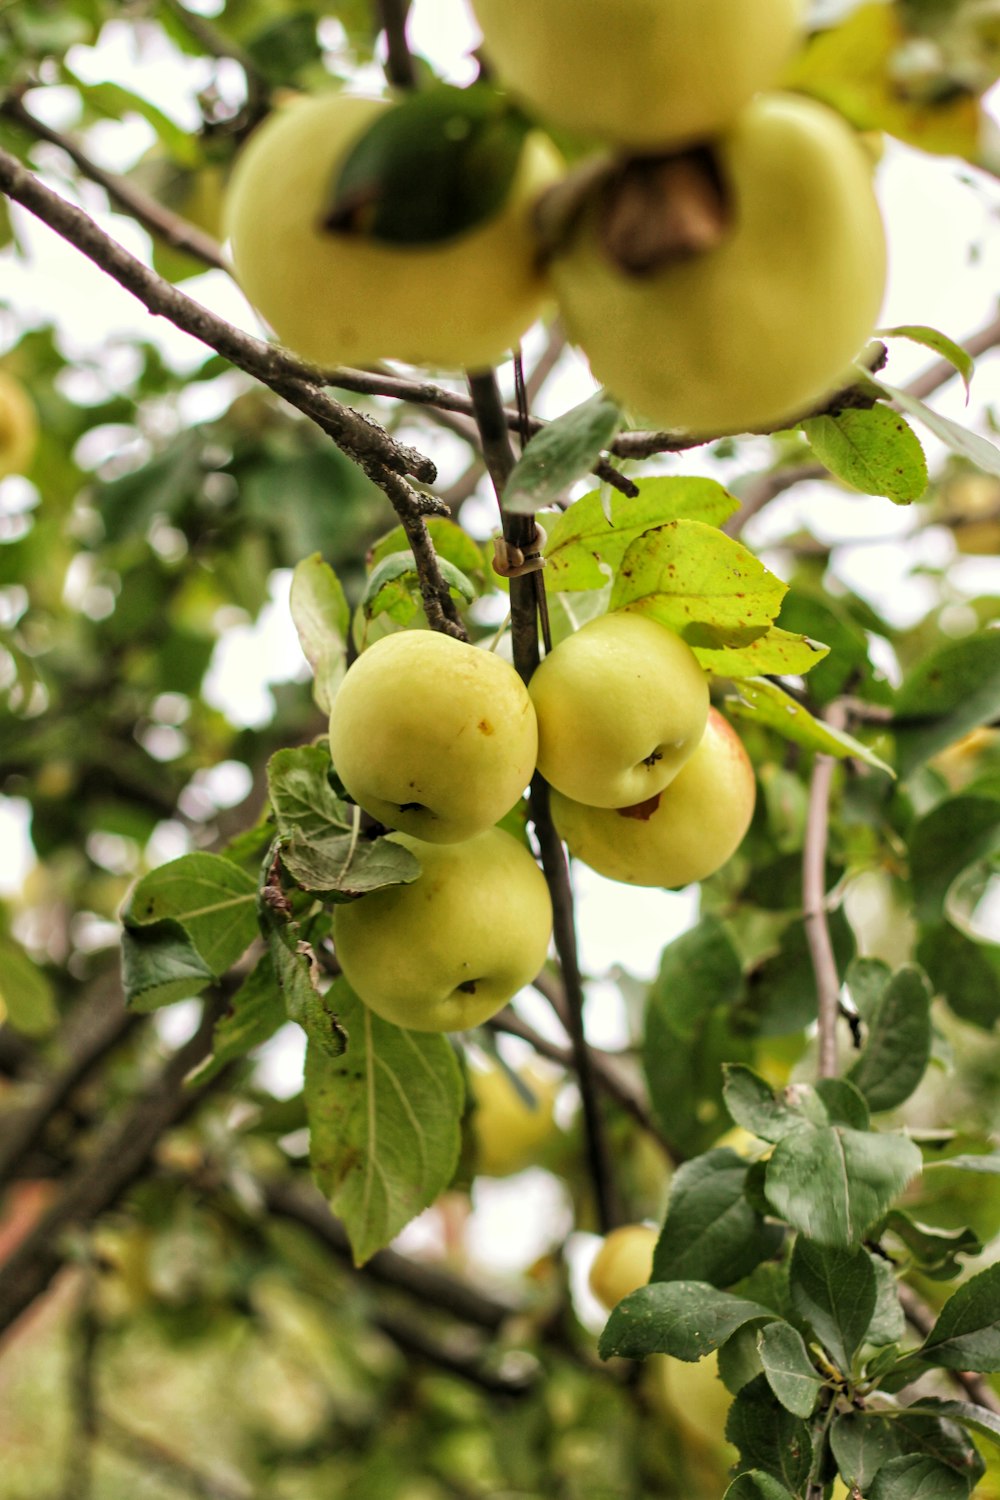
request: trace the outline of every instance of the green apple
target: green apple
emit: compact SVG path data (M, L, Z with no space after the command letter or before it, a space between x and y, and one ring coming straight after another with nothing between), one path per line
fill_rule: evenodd
M456 843L492 827L515 805L533 776L537 751L537 719L527 690L513 667L499 656L437 632L412 629L383 637L368 647L347 672L333 703L329 729L331 758L344 787L366 812L386 825L434 843Z
M529 688L538 721L538 768L551 785L567 796L595 807L616 808L641 802L665 788L693 753L704 732L709 706L707 678L692 651L677 635L644 615L618 610L595 619L558 644L534 673Z
M609 1311L631 1292L648 1283L652 1269L654 1251L659 1235L658 1229L642 1224L631 1224L612 1230L603 1241L591 1266L589 1277L590 1289L597 1300Z
M31 462L38 438L38 422L34 406L20 382L7 372L0 370L0 479L11 474L25 473Z
M475 1145L475 1164L477 1173L500 1178L516 1173L537 1162L542 1149L555 1133L554 1108L561 1084L558 1078L530 1064L519 1070L519 1077L532 1096L534 1103L529 1103L503 1068L491 1061L488 1065L470 1069L469 1080L474 1109L471 1122Z
M528 135L508 197L498 212L466 233L434 245L393 245L324 228L322 220L339 168L359 138L390 104L385 100L329 93L294 101L277 111L256 131L237 161L227 196L225 219L236 275L247 297L283 342L305 358L323 364L367 365L385 358L446 367L486 367L503 356L540 315L549 293L532 224L533 200L562 170L556 151L540 133Z
M485 50L501 80L546 120L575 131L633 147L660 148L713 135L726 125L758 89L772 85L800 36L801 0L529 0L472 0L484 37Z
M711 148L727 211L715 246L687 255L668 254L639 275L612 261L604 234L606 203L601 193L593 195L552 263L552 275L567 330L588 356L594 376L650 423L676 431L712 435L775 427L803 412L838 385L873 331L882 299L886 265L884 230L873 189L870 157L843 119L825 106L802 96L759 95Z
M527 848L504 830L494 828L456 845L431 845L397 832L389 837L416 854L422 871L414 883L385 888L334 908L332 938L345 976L362 1001L384 1019L413 1030L441 1032L463 1030L482 1024L536 977L545 962L552 926L552 907L545 878Z
M553 791L551 804L554 823L573 856L599 873L617 881L642 886L680 887L705 878L721 867L737 849L750 825L755 803L755 780L752 766L738 735L718 712L712 708L702 740L684 768L666 789L638 806L609 809L588 806Z

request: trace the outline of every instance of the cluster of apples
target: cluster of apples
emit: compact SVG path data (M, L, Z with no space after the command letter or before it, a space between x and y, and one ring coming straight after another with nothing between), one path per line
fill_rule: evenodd
M413 883L383 888L334 909L333 936L342 970L362 1000L385 1019L418 1030L453 1031L481 1024L535 977L545 962L553 915L547 884L527 846L496 824L518 803L536 768L552 786L552 819L571 852L600 873L637 885L676 886L704 878L728 860L746 833L755 803L753 770L738 737L709 703L707 679L692 651L675 634L640 614L624 610L601 616L561 642L546 656L527 687L505 659L430 630L399 631L372 644L348 670L331 711L329 737L334 769L351 797L418 857L422 872Z
M802 0L496 0L474 0L488 62L520 111L602 150L596 169L570 173L542 127L525 131L504 196L471 225L398 244L378 229L372 200L393 187L367 181L339 216L329 210L345 163L393 108L393 101L329 93L283 106L254 134L234 169L226 216L235 270L249 298L287 344L318 364L368 364L388 358L435 366L478 368L502 358L555 297L571 336L588 355L594 375L643 419L677 430L713 434L781 425L850 379L850 365L872 332L885 286L885 247L869 152L839 115L810 98L772 91L800 37ZM443 135L469 133L469 120L459 113Z

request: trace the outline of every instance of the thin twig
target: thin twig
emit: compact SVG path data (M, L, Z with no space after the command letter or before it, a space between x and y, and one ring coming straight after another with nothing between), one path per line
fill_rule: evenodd
M830 793L835 760L830 756L817 753L811 777L802 864L802 885L805 931L817 988L818 1004L818 1073L821 1078L836 1078L838 1070L836 1027L840 1012L840 981L830 933L826 906L825 877L829 822ZM826 718L833 727L843 728L844 714L836 703L827 711Z
M156 200L136 187L132 182L99 166L72 138L52 128L29 111L20 98L12 96L0 101L0 115L38 138L59 148L70 158L83 175L103 188L110 199L153 234L175 249L191 255L208 266L225 270L229 269L218 242L197 226L172 213Z
M375 1312L371 1323L389 1337L407 1357L421 1360L458 1378L491 1396L517 1400L531 1394L542 1375L542 1365L533 1363L524 1373L508 1376L490 1368L484 1359L484 1351L480 1345L474 1349L460 1348L432 1334L412 1319L385 1312Z

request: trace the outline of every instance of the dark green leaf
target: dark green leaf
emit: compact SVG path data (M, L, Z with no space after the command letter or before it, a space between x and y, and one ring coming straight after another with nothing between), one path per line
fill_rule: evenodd
M1000 1371L1000 1262L977 1274L958 1288L944 1306L933 1328L918 1352L921 1360L945 1368L992 1373Z
M875 1311L878 1291L875 1270L866 1251L827 1248L800 1236L796 1242L791 1261L790 1288L792 1304L797 1315L806 1322L843 1372L849 1372L853 1358L864 1339Z
M825 1246L849 1248L859 1244L870 1226L882 1217L895 1197L921 1169L921 1154L913 1142L901 1134L880 1134L841 1127L819 1127L807 1124L778 1143L767 1165L766 1194L775 1211L804 1234Z
M977 1255L984 1249L977 1235L967 1226L951 1231L936 1229L923 1225L901 1210L892 1210L886 1218L885 1230L894 1234L905 1244L922 1274L933 1279L948 1280L958 1275L962 1268L957 1257ZM1000 1171L1000 1154L996 1160Z
M333 1059L342 1056L347 1044L346 1034L335 1009L336 998L332 989L324 993L319 990L316 959L309 945L298 936L297 924L274 920L269 923L267 938L275 979L289 1019L300 1025L306 1033L311 1049Z
M280 848L282 863L302 889L332 894L342 898L359 895L391 885L413 882L419 874L420 868L417 857L409 850L387 838L379 838L371 842L352 833L308 840L297 832Z
M878 1004L891 977L892 972L888 965L880 960L866 957L855 957L848 967L845 980L855 1006L862 1020L871 1026L877 1013Z
M306 1066L306 1098L311 1134L311 1163L316 1180L347 1229L356 1263L362 1264L439 1195L450 1181L458 1161L464 1089L455 1053L444 1035L410 1032L383 1021L358 1001L344 981L337 980L329 995L349 1035L349 1048L342 1058L332 1058L310 1042Z
M41 968L30 959L21 946L12 939L0 934L0 1017L4 1017L14 1029L28 1036L41 1037L50 1032L57 1022L58 1018L52 986Z
M885 987L869 1027L865 1048L847 1075L865 1096L871 1108L877 1111L895 1108L912 1094L922 1079L930 1057L931 1040L930 1011L931 992L923 972L913 965L898 970Z
M419 597L419 575L412 551L403 551L388 555L375 565L368 579L361 601L365 615L370 619L387 612L395 619L399 604L404 603L406 607L400 623L404 623L414 615ZM446 559L438 558L438 565L443 578L451 590L469 602L476 598L476 588L468 577Z
M813 1451L808 1426L783 1406L773 1395L763 1376L745 1386L734 1400L726 1427L726 1438L739 1449L741 1463L769 1474L798 1494L810 1473Z
M882 403L868 409L849 408L832 415L823 415L805 420L801 425L817 458L837 478L852 488L866 494L884 496L900 505L919 499L926 489L928 478L926 459L920 441L904 418Z
M219 854L192 853L161 866L142 878L134 888L122 915L127 928L145 927L172 918L183 930L213 976L221 976L240 957L257 934L256 885L254 877Z
M1000 1017L1000 955L984 945L977 944L946 921L925 929L917 947L917 957L928 973L936 991L944 997L952 1011L961 1019L990 1032Z
M745 1199L744 1190L748 1166L746 1160L728 1149L716 1149L683 1164L673 1177L667 1215L654 1255L652 1280L692 1280L726 1287L744 1276L775 1251L781 1240L780 1228L766 1224Z
M782 933L779 951L765 958L752 967L748 976L746 1001L738 1013L738 1020L747 1028L763 1036L784 1036L798 1031L815 1021L818 1003L815 978L803 921L795 920ZM831 911L828 925L838 972L844 974L855 953L854 934L842 910Z
M830 1430L830 1445L841 1475L848 1484L856 1486L862 1494L867 1495L875 1476L882 1465L901 1454L900 1442L892 1422L876 1415L859 1412L844 1412L835 1418Z
M611 1315L601 1337L599 1351L602 1359L618 1356L638 1359L660 1351L691 1363L709 1354L746 1323L762 1317L770 1319L774 1316L761 1304L738 1297L701 1282L672 1280L668 1282L654 1282L633 1292L619 1303Z
M868 1494L868 1500L965 1500L969 1493L969 1482L954 1470L929 1458L914 1454L906 1454L886 1462L876 1475Z
M742 982L742 968L738 952L724 923L710 913L664 949L658 978L649 998L649 1007L656 1010L660 1019L680 1037L690 1039L696 1035L706 1016L718 1006L730 1004L738 993Z
M726 1490L723 1500L795 1500L790 1491L768 1473L754 1469L740 1475Z
M277 983L273 961L269 953L265 953L235 993L224 1016L217 1022L213 1035L213 1055L199 1070L196 1076L199 1083L207 1081L271 1037L288 1019L284 997Z
M777 1095L767 1082L746 1065L728 1064L724 1067L723 1094L726 1106L735 1123L764 1140L777 1143L784 1135L799 1129L803 1123L802 1113Z
M923 659L910 671L895 695L896 722L894 726L901 775L907 776L931 757L977 727L1000 718L1000 632L988 629L948 643Z
M502 497L505 511L516 514L531 514L563 497L575 482L590 472L602 453L613 441L621 424L621 410L613 400L602 393L598 393L544 427L532 437L507 480Z
M122 956L122 980L126 1003L133 1010L148 1012L177 1001L199 995L215 976L178 922L168 919L146 927L125 928L121 934Z
M1000 796L969 793L947 799L936 806L916 824L911 837L911 872L918 919L929 923L940 919L952 883L968 866L1000 849Z
M790 1324L776 1321L763 1327L756 1337L765 1376L775 1397L787 1411L803 1419L812 1415L823 1382L812 1363L801 1335Z
M900 1300L897 1280L893 1265L879 1255L866 1251L869 1255L876 1276L877 1296L875 1311L866 1333L865 1342L878 1348L900 1344L903 1340L906 1332L906 1322Z
M423 246L447 243L495 217L506 200L519 165L529 124L504 97L485 84L462 89L436 84L411 93L381 114L354 145L339 168L324 223L330 232L355 235L398 246Z
M1000 1446L1000 1416L990 1409L974 1403L958 1400L922 1397L907 1407L907 1413L928 1415L956 1422L968 1431L984 1438L995 1446Z

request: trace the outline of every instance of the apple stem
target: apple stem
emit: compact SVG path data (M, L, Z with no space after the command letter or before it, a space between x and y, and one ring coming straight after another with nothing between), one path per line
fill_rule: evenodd
M406 26L410 0L376 0L375 9L380 30L385 34L387 53L384 70L390 84L399 89L413 89L416 84L416 73L406 34Z

